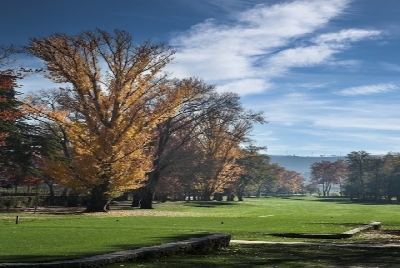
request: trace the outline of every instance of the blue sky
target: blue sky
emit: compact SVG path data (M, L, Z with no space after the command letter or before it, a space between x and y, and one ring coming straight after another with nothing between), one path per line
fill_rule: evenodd
M233 91L241 95L243 105L250 109L264 111L269 124L255 126L252 136L258 146L268 146L267 154L308 156L327 155L345 155L352 151L364 150L374 154L400 151L400 0L296 0L290 1L270 0L84 0L59 1L55 0L1 0L0 33L0 44L27 44L28 38L44 36L57 32L74 34L97 27L106 30L121 29L132 33L138 43L150 38L156 43L161 42L174 46L177 50L175 61L167 68L175 77L197 76L214 85L221 91ZM33 91L54 86L40 77L24 79L22 91ZM24 65L28 67L39 67L40 61L33 59L24 59Z

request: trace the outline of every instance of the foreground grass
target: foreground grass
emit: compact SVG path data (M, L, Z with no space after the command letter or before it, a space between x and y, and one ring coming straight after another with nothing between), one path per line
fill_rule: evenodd
M282 241L305 241L305 240L281 238L273 236L274 233L334 233L343 232L363 224L378 221L382 222L383 228L392 229L400 229L400 205L350 203L345 199L328 199L304 197L296 198L271 198L247 199L243 202L189 202L182 202L157 204L154 210L148 211L126 208L118 212L112 212L108 214L49 215L0 213L0 262L24 262L69 259L93 255L120 250L132 249L140 247L185 239L197 235L219 232L232 234L232 239ZM16 226L15 221L16 214L20 216L20 222Z

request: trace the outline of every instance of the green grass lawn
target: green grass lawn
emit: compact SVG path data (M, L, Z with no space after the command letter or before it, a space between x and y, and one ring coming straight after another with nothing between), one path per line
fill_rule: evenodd
M382 221L382 228L393 229L400 229L400 205L351 203L346 199L337 198L329 199L310 197L292 197L290 198L273 198L247 199L243 202L169 202L155 205L155 209L148 211L125 208L126 215L135 216L116 216L112 213L106 214L50 215L46 214L0 213L0 262L23 262L68 259L145 246L185 239L192 236L217 232L230 233L233 239L283 241L301 241L305 240L283 238L270 235L276 233L336 233L345 231L373 221ZM20 222L16 226L15 221L16 214L20 216Z

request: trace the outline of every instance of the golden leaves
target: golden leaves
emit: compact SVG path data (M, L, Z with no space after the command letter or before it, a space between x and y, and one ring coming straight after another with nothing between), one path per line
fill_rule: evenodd
M68 138L68 147L71 152L71 160L63 162L55 161L48 161L48 172L65 185L87 191L93 186L106 183L109 187L108 192L111 195L119 191L136 188L142 185L146 178L145 174L152 170L152 147L151 143L154 138L156 126L177 112L185 98L192 93L193 88L176 86L175 82L168 80L166 75L162 73L162 68L171 61L174 51L162 45L152 45L148 41L136 47L132 44L130 35L122 31L117 31L112 35L100 30L84 32L75 36L57 34L45 38L31 39L29 50L32 54L44 60L48 71L47 77L57 82L67 82L71 84L68 95L54 93L50 100L55 101L55 105L49 101L35 103L32 98L26 100L26 109L32 116L52 121L63 130Z

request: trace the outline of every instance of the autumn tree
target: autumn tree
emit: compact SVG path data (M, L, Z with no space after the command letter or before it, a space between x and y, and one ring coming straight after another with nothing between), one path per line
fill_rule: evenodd
M202 167L199 161L202 156L193 143L189 141L180 146L181 142L181 137L175 136L174 138L175 142L170 142L170 147L175 148L171 158L165 159L165 157L163 162L168 161L166 168L162 171L163 176L170 176L178 180L183 192L182 191L183 196L182 196L181 200L197 200L198 197L201 190L199 180L199 175L202 171ZM163 179L159 181L163 184L165 184ZM184 133L184 137L186 136Z
M313 183L307 183L304 188L304 190L308 192L311 196L314 193L319 193L319 189L317 184L312 182Z
M157 134L153 143L155 147L153 158L153 169L148 175L148 182L145 186L134 193L139 195L140 201L140 207L146 209L152 208L152 198L154 194L154 190L161 177L166 176L166 172L172 168L176 170L178 166L185 171L176 173L185 181L184 185L187 192L194 192L198 191L200 174L199 169L204 169L204 162L199 161L205 157L199 153L204 151L198 149L198 137L204 134L200 129L208 123L211 115L215 116L217 112L222 113L237 112L237 119L241 116L244 119L254 122L262 118L262 114L249 111L244 111L240 104L238 95L230 93L217 93L214 86L205 84L201 79L187 79L181 82L193 88L192 95L184 100L184 102L180 109L172 116L157 126L156 130ZM218 185L219 192L234 189L233 184ZM229 167L222 172L226 175L228 170L232 175L237 168L232 162ZM191 171L191 176L184 175L189 168ZM191 154L187 155L188 149L190 148ZM196 155L196 160L190 160ZM186 159L182 159L182 155L185 155ZM185 165L180 165L182 160ZM192 190L188 189L192 186ZM135 205L138 205L135 200Z
M229 185L231 185L233 180L237 180L240 176L239 167L236 167L236 161L240 156L240 144L248 140L247 135L251 130L254 123L264 123L265 120L261 113L246 110L240 105L239 98L235 93L224 93L231 101L230 105L214 110L206 115L193 131L196 133L195 143L202 157L199 161L203 168L203 172L199 175L202 187L203 195L203 200L208 200L213 193L220 192Z
M179 200L183 196L184 190L178 179L171 177L163 177L157 185L156 188L155 193L156 197L154 197L162 202L166 202L169 199L175 200Z
M171 165L180 165L182 151L188 142L193 138L195 134L192 130L202 119L204 115L212 109L217 109L218 104L209 97L216 94L214 86L208 85L201 80L196 78L190 78L176 81L178 87L192 88L190 92L182 101L181 107L173 114L157 125L155 129L152 143L154 147L151 158L153 158L152 169L147 175L147 180L145 185L141 188L135 194L139 195L141 209L151 209L156 186L162 176L166 176Z
M117 30L112 33L97 29L71 36L64 34L56 34L43 38L32 38L27 49L33 55L44 61L47 72L46 77L57 83L69 83L68 87L63 88L55 110L49 103L28 102L29 111L38 118L45 118L55 124L66 133L71 154L67 161L53 161L49 158L47 172L61 184L78 190L90 196L87 211L104 211L109 200L122 191L138 188L146 182L146 176L153 168L152 152L154 148L152 144L157 126L175 113L181 106L182 102L192 91L192 87L181 87L162 70L173 58L174 50L162 44L152 44L149 40L137 46L132 42L132 36L125 31Z
M346 176L347 166L344 160L338 160L334 162L323 160L325 161L313 163L310 168L311 168L311 181L322 186L322 192L323 196L329 196L331 188L334 184L341 184L341 182Z
M302 192L304 188L305 178L299 173L295 171L289 170L285 170L279 174L278 187L277 193L289 194L293 194Z

